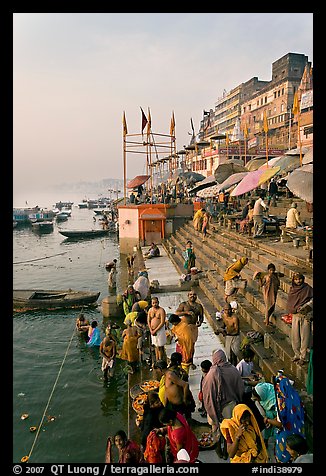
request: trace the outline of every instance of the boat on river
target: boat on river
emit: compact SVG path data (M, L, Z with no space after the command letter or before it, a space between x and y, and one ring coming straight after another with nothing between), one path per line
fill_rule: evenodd
M53 221L37 221L32 223L32 230L41 233L48 233L53 232L54 228Z
M75 307L81 307L95 304L99 297L100 292L82 291L74 290L70 289L66 290L21 290L13 290L13 307L14 311L22 311L44 309L53 309Z
M89 238L103 236L107 235L112 231L109 229L93 229L89 230L59 230L59 233L64 236L68 238Z

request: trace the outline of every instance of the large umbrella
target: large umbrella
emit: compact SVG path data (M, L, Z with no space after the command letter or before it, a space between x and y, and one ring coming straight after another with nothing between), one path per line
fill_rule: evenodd
M262 173L258 181L258 185L260 185L266 182L279 172L280 168L279 166L274 166L276 167L273 167L261 170L262 170Z
M203 180L199 182L197 182L196 186L190 190L188 191L191 193L196 193L201 190L216 184L215 176L214 175L210 175Z
M131 189L139 187L139 186L144 184L150 177L150 175L140 175L135 177L133 177L135 178L128 182L127 187L129 189Z
M219 191L220 184L216 184L216 185L211 186L201 190L197 193L198 196L202 198L206 198L213 197L218 195Z
M308 164L313 162L313 147L311 147L304 155L303 159L302 160L302 164Z
M295 196L304 200L309 203L313 203L313 173L306 170L302 170L301 168L297 169L290 174L287 181L287 187Z
M225 180L231 175L235 173L242 172L247 172L247 170L243 163L243 161L239 159L230 159L226 162L221 164L215 169L214 174L217 183L221 183Z
M219 185L219 191L223 191L227 190L234 185L240 182L248 173L249 172L239 172L234 174L233 174L230 176Z
M201 181L206 178L205 177L205 176L199 173L192 171L188 171L190 172L182 172L179 176L179 178L187 183L187 184L194 183Z
M265 159L265 162L258 168L261 169L265 169L274 166L276 166L278 161L283 157L283 155L281 156L273 157L272 159L268 160L267 164Z
M259 180L263 172L263 170L255 170L251 172L248 172L247 174L235 188L230 194L230 196L236 196L241 195L250 191L258 187L259 183Z
M300 156L296 155L284 155L283 157L279 159L276 163L277 166L280 167L280 172L279 170L278 175L282 175L288 172L290 172L299 167L300 167Z
M286 155L300 155L300 147L296 147L298 148L291 149L287 151L286 150ZM309 148L306 146L302 146L301 149L301 154L304 154L308 152Z
M256 170L265 163L266 163L266 158L259 157L261 158L254 158L247 162L246 167L247 171L252 171Z

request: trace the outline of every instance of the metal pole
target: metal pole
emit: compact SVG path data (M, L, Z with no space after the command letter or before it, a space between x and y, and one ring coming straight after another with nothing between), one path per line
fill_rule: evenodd
M291 148L291 130L292 114L292 110L290 107L289 123L289 129L288 146L288 150L292 149Z

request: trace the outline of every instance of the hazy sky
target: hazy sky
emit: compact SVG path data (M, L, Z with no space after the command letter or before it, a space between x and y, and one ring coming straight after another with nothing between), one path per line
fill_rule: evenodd
M141 106L146 114L150 107L153 132L168 134L173 110L175 114L177 151L190 142L191 117L197 134L204 109L213 108L224 89L229 90L255 76L262 80L271 81L272 63L289 52L305 54L313 64L313 13L14 13L13 18L13 154L14 192L51 186L62 182L95 181L105 178L123 178L122 115L125 110L129 133L141 133ZM145 173L145 155L127 154L127 178Z

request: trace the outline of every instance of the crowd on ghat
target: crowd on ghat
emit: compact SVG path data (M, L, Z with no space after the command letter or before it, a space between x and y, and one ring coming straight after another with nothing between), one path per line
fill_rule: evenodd
M145 463L200 463L198 440L192 428L192 414L196 408L195 399L189 385L189 371L195 367L193 361L199 329L203 322L204 314L203 306L198 302L195 287L190 290L186 301L180 303L173 313L168 313L161 305L157 296L152 295L147 271L143 269L120 297L124 315L124 329L109 322L102 340L96 321L89 323L82 314L76 321L77 332L84 337L87 346L99 346L102 362L103 375L105 379L113 378L117 357L127 362L127 372L136 373L141 365L148 365L159 382L159 389L149 391L140 426L141 437L139 443L127 437L126 431L120 430L107 440L105 463L113 462L113 447L118 453L118 462L134 464ZM245 256L227 266L224 275L224 306L218 314L218 328L215 334L222 334L225 338L224 348L213 351L211 360L202 360L201 365L202 374L198 399L200 405L198 409L210 427L219 457L234 463L267 463L272 461L282 463L312 462L312 454L308 453L304 424L305 414L304 406L293 382L280 371L271 382L266 382L254 365L254 353L249 344L242 346L236 296L244 281L241 277L241 271L249 262ZM312 346L313 324L312 320L313 288L305 282L305 276L298 272L293 275L291 287L288 294L287 312L292 315L291 341L293 352L293 362L308 368L308 375L312 373ZM265 272L256 272L253 276L259 283L266 309L261 319L266 326L275 326L272 321L282 275L271 262ZM256 201L248 203L240 230L252 220L253 235L261 236L261 211L268 206L260 196ZM193 221L194 233L201 233L203 241L212 224L211 215L206 209L202 208L195 213ZM192 242L188 240L184 252L184 276L189 276L196 267L196 255ZM116 286L116 259L106 265L109 275L108 284L112 287ZM160 254L158 246L153 243L144 259L154 259ZM168 359L164 346L174 338L176 345L175 350ZM133 273L134 256L128 254L127 261L129 272ZM268 451L271 445L274 449L274 461ZM296 207L292 205L291 210L293 217Z

